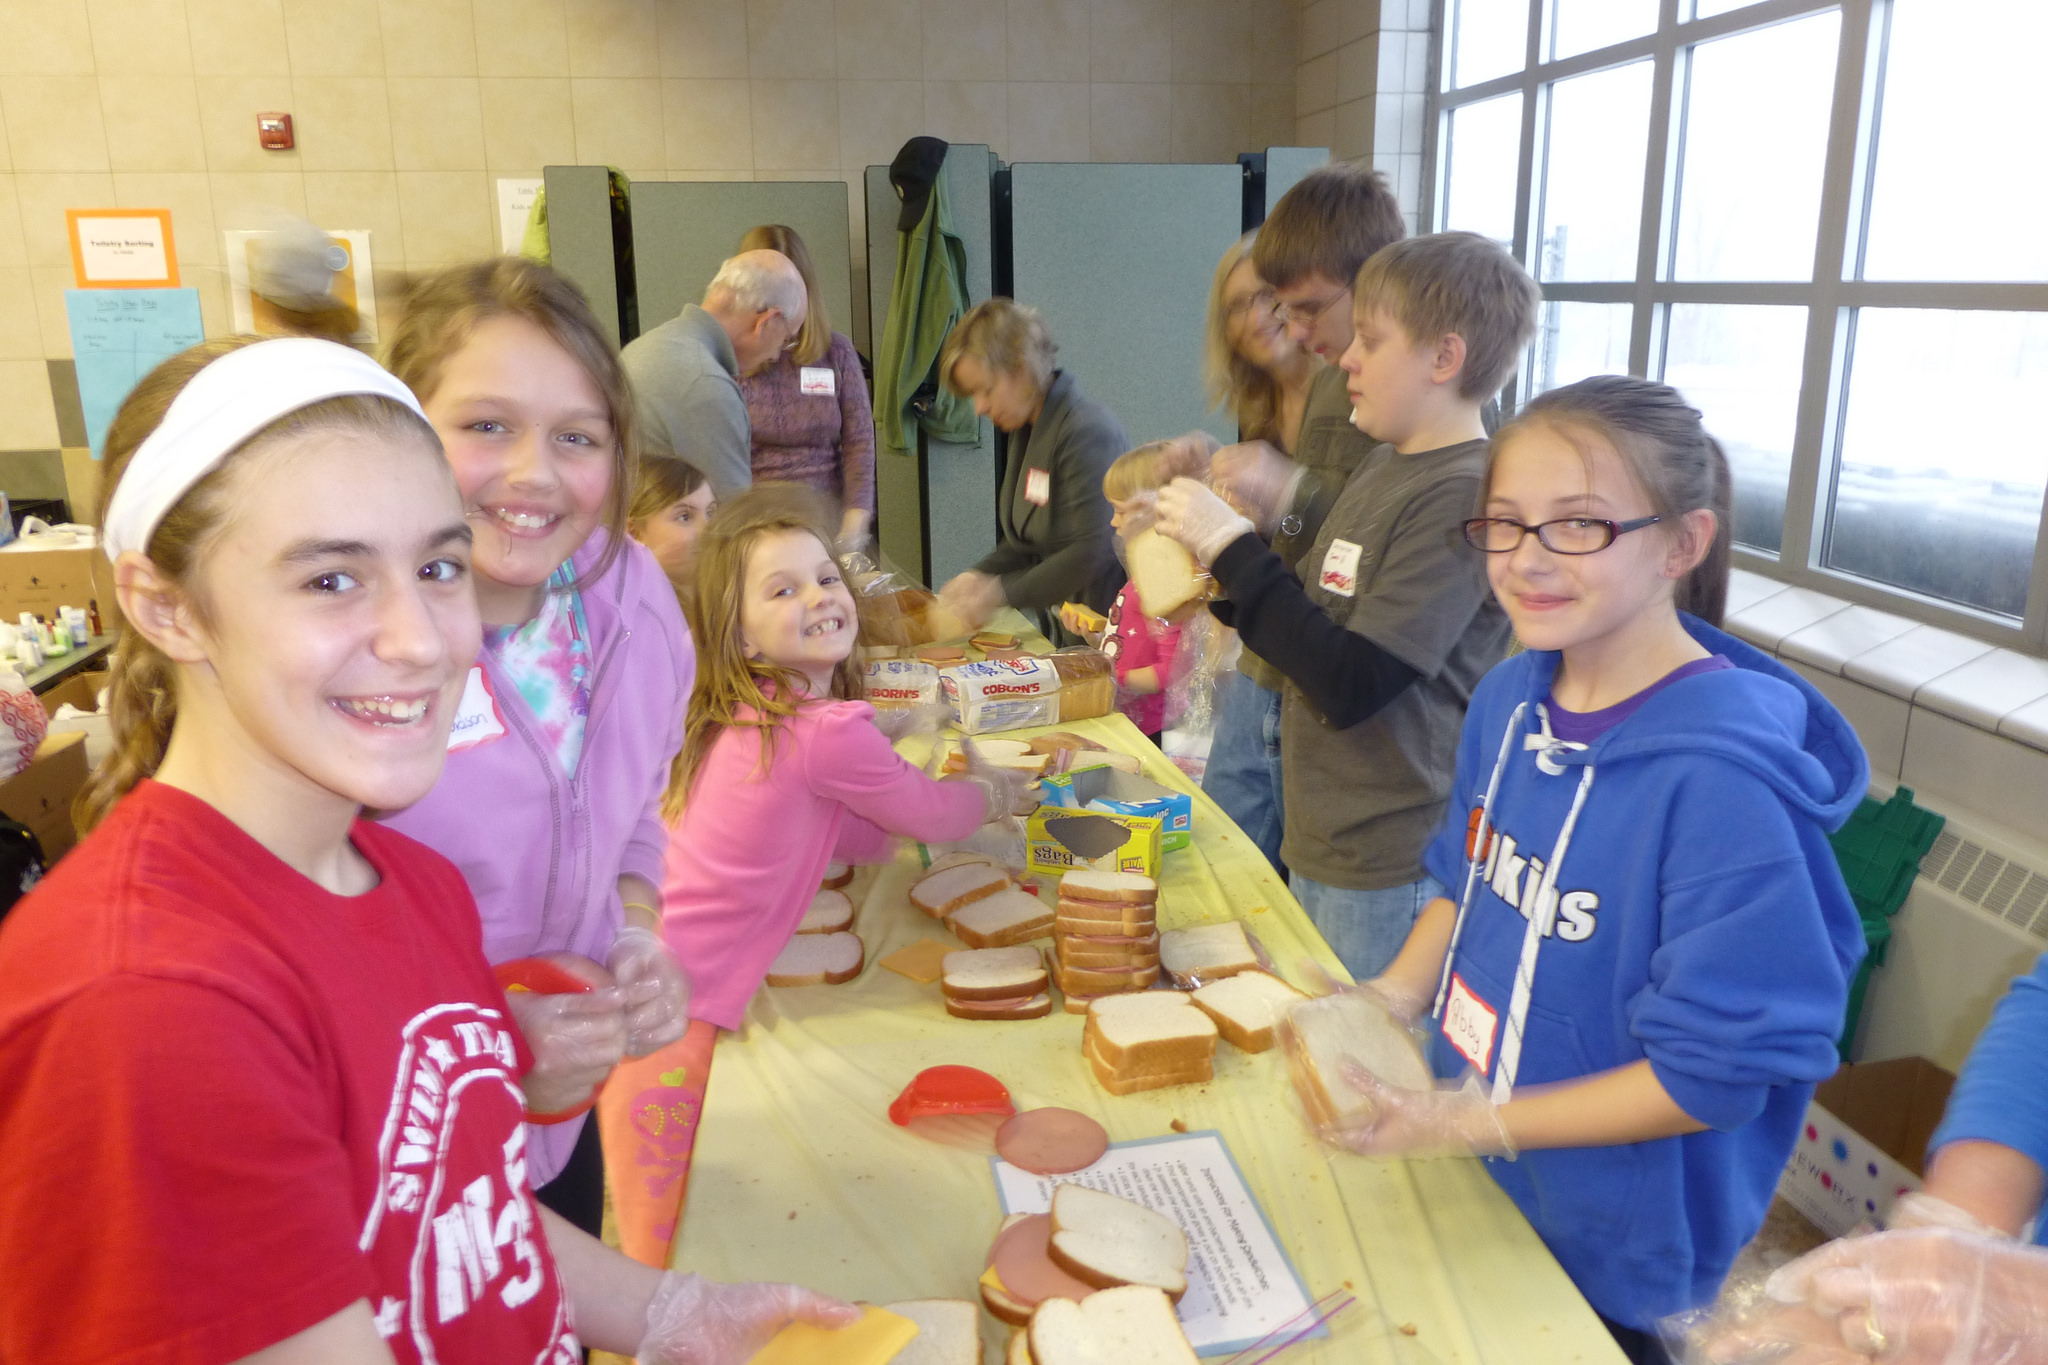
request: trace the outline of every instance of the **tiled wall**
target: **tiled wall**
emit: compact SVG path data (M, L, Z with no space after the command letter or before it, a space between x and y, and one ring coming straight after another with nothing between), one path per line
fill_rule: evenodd
M1301 145L1330 147L1338 159L1367 158L1395 184L1411 233L1418 228L1424 125L1429 76L1431 0L1306 0L1301 9L1301 61L1296 74L1296 136Z
M918 133L991 144L1006 160L1213 161L1295 138L1294 75L1300 44L1296 0L0 0L0 450L56 447L58 430L44 361L71 354L62 297L70 277L63 208L113 205L171 208L183 279L198 288L209 333L228 328L220 233L277 204L338 228L369 228L383 302L390 303L401 275L496 250L495 178L538 175L544 163L613 163L637 179L844 178L858 207L861 172ZM259 150L253 122L257 110L292 111L299 145L289 153ZM852 215L857 258L864 223Z

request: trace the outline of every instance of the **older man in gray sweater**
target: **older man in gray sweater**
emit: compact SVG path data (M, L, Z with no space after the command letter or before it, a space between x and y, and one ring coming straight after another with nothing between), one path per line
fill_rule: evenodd
M807 297L801 275L786 257L772 250L754 250L726 259L708 287L702 305L687 305L679 315L626 345L621 356L634 390L644 455L679 457L702 472L720 500L751 485L751 440L749 419L736 377L766 366L794 342L807 314Z

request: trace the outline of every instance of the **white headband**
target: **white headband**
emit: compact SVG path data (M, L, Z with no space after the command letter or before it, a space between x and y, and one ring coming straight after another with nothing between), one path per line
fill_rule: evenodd
M184 386L161 421L130 458L111 501L101 536L110 561L131 550L142 552L165 515L188 490L252 435L289 413L332 397L373 394L394 400L426 420L418 400L407 386L360 352L333 342L308 338L281 338L244 347L211 361Z

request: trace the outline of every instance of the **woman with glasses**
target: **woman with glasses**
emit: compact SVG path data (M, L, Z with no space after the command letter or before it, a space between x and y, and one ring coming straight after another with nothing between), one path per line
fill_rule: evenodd
M851 339L833 329L818 287L816 273L803 239L788 225L770 224L751 228L740 241L741 252L763 248L786 256L802 277L808 304L801 325L768 364L738 377L751 428L753 480L806 483L829 496L842 510L841 538L848 543L864 540L875 512L875 441L868 387Z
M1009 436L1006 465L998 502L1000 542L975 568L954 577L941 591L942 602L971 626L978 626L1006 605L1039 612L1047 634L1060 644L1080 643L1049 611L1070 601L1106 615L1126 577L1115 553L1110 505L1102 494L1104 473L1128 445L1121 423L1104 405L1085 396L1072 374L1054 367L1057 347L1039 311L998 296L971 309L952 330L939 354L938 379L952 392L973 401L976 411Z

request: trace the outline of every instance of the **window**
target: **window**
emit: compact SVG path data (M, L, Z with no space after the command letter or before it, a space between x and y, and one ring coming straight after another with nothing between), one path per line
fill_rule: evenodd
M1538 336L1504 404L1599 373L1647 373L1679 388L1700 410L1731 461L1737 558L1746 568L2048 655L2048 559L2042 554L2048 439L2037 415L2048 384L2048 183L2036 170L2048 148L2032 67L2048 43L2048 3L2008 0L1448 0L1425 197L1431 227L1479 231L1510 246L1545 289Z

